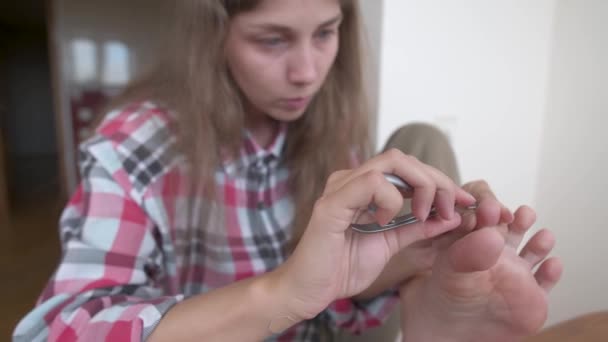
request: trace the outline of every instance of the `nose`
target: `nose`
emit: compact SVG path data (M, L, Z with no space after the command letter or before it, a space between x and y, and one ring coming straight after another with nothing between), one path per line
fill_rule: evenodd
M307 44L300 44L292 53L288 67L288 81L291 83L299 86L311 84L317 79L318 75L314 48Z

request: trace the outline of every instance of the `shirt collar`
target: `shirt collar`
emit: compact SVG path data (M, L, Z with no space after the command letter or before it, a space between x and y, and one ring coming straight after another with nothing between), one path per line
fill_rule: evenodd
M255 140L252 134L247 130L244 131L242 144L236 157L232 157L224 153L222 157L222 164L226 173L232 177L247 171L250 167L255 166L261 169L266 168L272 168L277 166L281 158L285 144L288 127L287 123L280 123L279 128L270 145L265 148L259 145Z

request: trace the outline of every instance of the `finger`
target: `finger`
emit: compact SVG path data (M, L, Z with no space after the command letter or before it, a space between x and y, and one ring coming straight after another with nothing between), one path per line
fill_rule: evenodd
M526 233L532 226L536 220L536 214L534 210L527 206L520 206L514 214L514 220L508 226L507 240L507 244L514 249L518 248L523 238Z
M513 221L513 216L508 208L498 201L495 195L491 190L487 182L480 180L482 181L477 181L467 184L464 188L470 192L477 200L478 204L476 221L476 228L500 225L500 223L509 223Z
M393 254L402 249L409 246L413 243L423 240L427 240L436 237L449 231L453 230L461 224L461 219L459 215L454 215L451 219L445 220L439 217L431 218L424 222L420 222L384 232L386 241L389 242L389 246Z
M426 169L422 165L415 157L407 155L396 149L391 149L384 153L382 161L383 165L383 171L397 175L406 181L412 188L412 197L411 201L412 213L421 221L426 221L433 203L437 189L437 185Z
M560 279L563 272L563 266L560 260L556 257L552 257L544 261L540 266L535 274L535 278L539 286L549 293L555 285Z
M423 221L425 221L434 202L440 215L444 218L449 218L453 215L454 203L466 206L471 205L475 202L475 198L464 190L460 188L448 177L439 171L419 161L414 157L405 155L400 150L392 149L371 159L359 168L346 177L346 181L358 176L373 169L379 170L385 173L390 173L395 174L401 177L411 186L413 191L412 200L412 211L416 217Z
M423 163L414 158L414 162L424 169L431 178L435 186L435 192L433 202L438 213L443 219L449 220L454 216L455 204L463 206L468 206L475 203L476 199L470 194L453 182L453 180L443 173L435 168L429 165ZM416 217L420 218L422 214L427 214L427 202L422 202L428 200L425 195L422 200L416 197L420 194L415 191L412 197L412 211ZM425 217L421 218L424 222Z
M447 188L453 190L455 198L454 199L454 203L461 206L469 206L475 204L477 200L474 196L465 189L459 186L448 176L438 169L430 165L422 163L433 176L437 178L441 179L442 188Z
M473 196L455 184L449 177L430 165L422 164L420 165L425 168L437 185L436 196L435 194L434 204L440 216L445 219L450 219L454 214L455 204L462 206L468 206L473 204L477 201Z
M536 233L525 245L520 253L520 257L525 260L529 264L531 269L547 257L552 250L555 245L555 238L553 234L547 229L543 229Z
M449 178L432 167L427 165L421 164L421 167L425 168L429 175L436 185L436 191L433 203L438 214L444 219L451 219L454 214L455 192L456 185Z
M331 228L336 232L342 232L347 229L355 214L358 209L366 207L372 202L377 209L374 214L379 224L385 224L391 220L397 213L403 204L403 198L397 189L385 179L382 173L378 171L373 170L354 178L335 191L328 193L318 200L315 206L313 213L315 220L323 220L320 224L324 224Z
M326 183L326 186L324 190L323 195L334 192L341 187L346 183L353 173L353 170L340 170L332 173L329 177Z
M369 160L356 170L349 176L347 181L349 181L373 170L397 175L407 182L412 188L412 211L415 216L422 221L426 220L434 200L437 187L435 182L428 172L415 157L409 156L396 149L391 149Z

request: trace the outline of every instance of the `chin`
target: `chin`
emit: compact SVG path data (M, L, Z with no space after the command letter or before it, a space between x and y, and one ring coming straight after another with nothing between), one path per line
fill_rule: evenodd
M303 109L291 111L285 110L281 110L273 112L271 112L269 116L278 121L285 122L292 122L297 120L304 116L305 112L306 114L306 108Z

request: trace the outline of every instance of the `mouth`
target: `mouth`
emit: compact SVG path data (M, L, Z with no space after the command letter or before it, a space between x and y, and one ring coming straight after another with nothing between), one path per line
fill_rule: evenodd
M281 99L279 102L282 107L289 110L300 110L305 108L309 103L311 99L311 96L306 96L304 97L298 97Z

